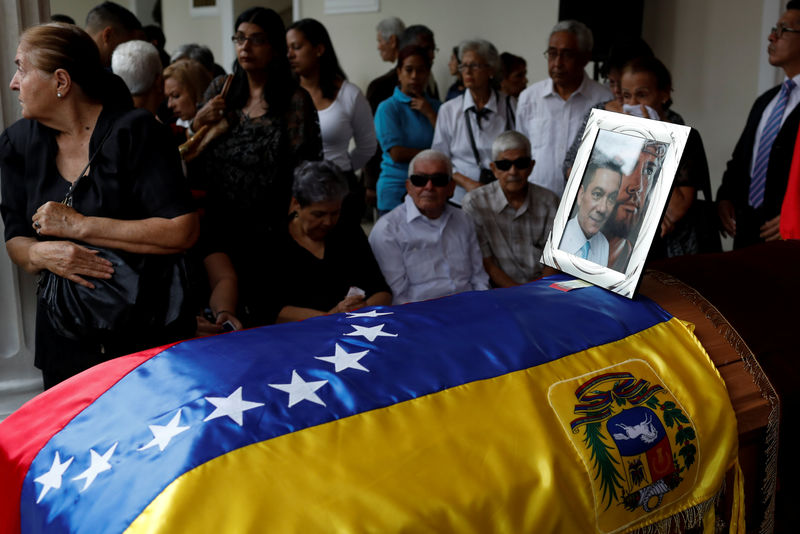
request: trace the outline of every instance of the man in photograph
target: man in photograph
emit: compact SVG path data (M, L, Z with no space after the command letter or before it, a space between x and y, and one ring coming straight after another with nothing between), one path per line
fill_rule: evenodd
M625 273L632 252L633 246L638 236L642 215L645 210L650 193L659 173L665 152L665 144L655 141L645 141L640 153L636 164L630 173L623 176L618 193L615 205L602 231L608 240L609 246L608 266L613 269Z
M622 177L622 171L618 162L605 159L594 159L587 165L576 200L577 214L567 224L559 248L564 251L603 266L608 266L609 246L608 240L600 231L614 209Z

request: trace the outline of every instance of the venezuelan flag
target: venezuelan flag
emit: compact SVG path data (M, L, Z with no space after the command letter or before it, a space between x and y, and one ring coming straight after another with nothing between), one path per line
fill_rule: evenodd
M736 421L722 380L688 327L645 298L627 299L595 287L564 292L549 287L560 275L512 289L469 293L427 302L365 310L183 342L106 362L44 393L0 423L0 524L5 532L143 533L204 532L625 532L696 509L718 494L726 470L736 463Z

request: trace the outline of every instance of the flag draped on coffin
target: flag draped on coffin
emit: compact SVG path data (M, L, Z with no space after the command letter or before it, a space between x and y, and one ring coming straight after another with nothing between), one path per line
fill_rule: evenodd
M184 342L107 362L44 393L0 423L0 522L8 532L453 532L624 532L688 511L697 511L720 491L725 471L736 463L737 427L723 381L688 327L645 298L629 300L595 287L563 292L548 286L566 277L553 277L517 288L472 293L397 307L382 307Z

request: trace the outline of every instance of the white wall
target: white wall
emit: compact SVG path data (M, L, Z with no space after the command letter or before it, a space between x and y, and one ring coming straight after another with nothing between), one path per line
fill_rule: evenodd
M443 98L453 79L449 74L447 66L452 48L464 39L478 37L491 41L500 52L507 51L524 57L528 63L529 80L536 81L547 76L546 61L542 55L546 48L550 29L557 21L558 1L501 0L492 2L481 0L380 0L380 12L336 15L325 15L323 0L299 0L301 18L315 18L324 24L328 30L343 68L352 82L365 90L370 80L389 70L390 64L381 62L376 46L376 24L387 16L398 16L406 25L424 24L433 31L439 52L435 60L433 72Z

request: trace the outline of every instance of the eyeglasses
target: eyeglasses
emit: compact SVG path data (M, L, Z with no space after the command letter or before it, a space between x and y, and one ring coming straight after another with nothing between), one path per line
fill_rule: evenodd
M571 49L563 49L549 48L543 53L544 57L550 60L556 60L560 55L564 60L571 61L576 59L579 55L579 51Z
M521 157L512 161L507 159L498 160L494 161L496 168L501 171L509 171L512 165L518 170L525 170L529 168L533 162L531 157Z
M483 63L471 63L467 64L463 63L459 64L458 68L460 71L481 70L486 68L490 65Z
M242 47L248 40L253 46L259 46L267 44L268 40L266 35L262 33L256 34L249 36L249 37L241 33L237 33L231 37L232 42Z
M414 174L409 177L410 182L416 187L425 187L429 181L436 187L444 187L450 182L451 178L448 174L442 173L436 173L434 174Z
M779 25L776 27L771 28L771 34L775 34L778 39L782 38L785 32L794 33L800 33L800 30L788 27L784 25Z

